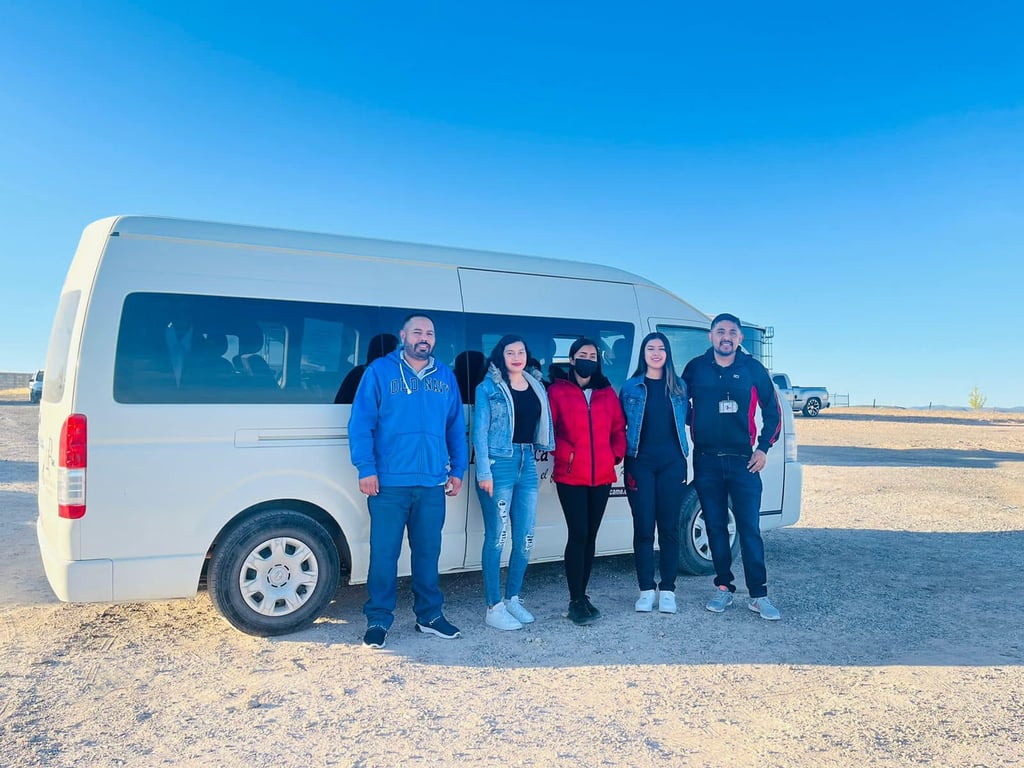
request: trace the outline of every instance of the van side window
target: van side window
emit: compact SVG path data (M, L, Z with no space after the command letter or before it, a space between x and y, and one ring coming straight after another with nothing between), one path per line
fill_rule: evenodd
M114 398L121 403L323 403L352 402L342 391L343 381L357 382L358 375L348 376L367 361L371 340L387 332L397 338L401 322L411 310L399 308L176 294L136 293L126 297L122 311L115 363ZM436 357L450 366L464 345L462 313L429 311L437 329Z
M341 380L355 365L355 343L376 333L379 312L375 307L175 294L138 293L127 296L122 309L115 362L114 398L122 403L332 403Z
M688 362L695 357L702 355L710 346L707 328L695 328L658 324L656 330L664 334L669 340L671 346L673 359L676 369L676 373L680 375Z
M632 324L588 319L514 316L466 313L466 336L469 347L488 355L501 337L507 334L523 335L531 357L531 364L540 370L544 381L549 384L557 378L565 378L568 374L569 348L580 336L592 338L608 350L615 344L617 349L625 350L620 363L609 368L606 360L602 359L602 368L617 390L628 376L627 370L630 353L635 337L635 329Z

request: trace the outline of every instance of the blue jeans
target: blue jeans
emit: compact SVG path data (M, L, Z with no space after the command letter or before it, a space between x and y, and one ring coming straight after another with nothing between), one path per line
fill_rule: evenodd
M714 584L735 591L731 552L728 530L728 502L730 498L739 537L746 585L751 598L767 596L765 559L759 524L762 483L759 473L752 473L747 469L748 457L736 455L719 455L694 451L694 483L701 505L708 533L709 544L716 573Z
M367 585L368 599L364 606L368 626L378 625L387 629L392 625L397 601L397 568L404 533L407 527L411 554L412 587L414 595L414 610L419 624L428 623L442 614L444 598L439 588L438 566L445 515L445 495L443 486L401 486L397 487L381 487L378 495L368 497L370 520L370 558Z
M639 590L652 590L656 588L655 577L656 561L654 551L655 529L657 528L659 555L657 562L660 578L659 588L663 591L674 591L679 559L679 530L681 506L685 488L687 468L685 459L681 451L676 450L657 455L641 454L635 458L625 457L625 487L633 518L634 530L633 542Z
M490 460L493 483L493 497L477 487L485 529L485 534L482 552L482 566L485 596L489 607L501 602L500 559L510 528L512 544L505 585L505 596L510 598L520 594L533 545L538 491L538 477L533 447L529 444L513 444L511 457Z

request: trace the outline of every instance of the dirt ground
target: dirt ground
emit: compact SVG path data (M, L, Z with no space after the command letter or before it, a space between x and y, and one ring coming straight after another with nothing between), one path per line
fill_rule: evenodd
M839 409L796 422L805 477L802 521L766 536L770 592L783 613L782 622L765 622L738 602L724 616L703 610L710 578L681 579L678 615L638 614L631 609L636 593L631 557L602 558L596 565L590 595L607 617L590 627L575 627L564 618L565 590L560 564L532 565L523 594L539 621L521 632L500 633L483 626L479 573L443 577L448 616L463 629L464 639L447 642L413 633L408 583L403 581L397 620L384 652L361 648L363 588L343 587L324 619L307 631L279 639L258 639L238 633L218 617L205 593L195 600L121 605L60 605L47 587L35 541L36 407L10 402L0 408L0 701L0 765L11 766L453 766L912 766L1024 766L1024 416Z

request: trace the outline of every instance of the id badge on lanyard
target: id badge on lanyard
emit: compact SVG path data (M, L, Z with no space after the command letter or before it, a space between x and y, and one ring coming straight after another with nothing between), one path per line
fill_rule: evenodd
M719 403L719 414L733 414L738 412L738 403L727 394L726 399L720 400Z

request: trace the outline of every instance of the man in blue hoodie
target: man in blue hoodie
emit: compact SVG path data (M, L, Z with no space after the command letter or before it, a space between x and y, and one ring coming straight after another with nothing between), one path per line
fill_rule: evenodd
M360 491L367 496L370 519L370 559L367 585L368 599L364 606L368 626L363 641L368 647L383 648L397 602L397 566L404 532L408 529L417 631L452 640L461 636L459 629L447 621L442 612L444 599L439 587L438 566L445 513L445 497L458 495L468 463L468 447L460 392L452 370L432 356L435 343L434 323L428 316L418 313L406 317L400 334L401 348L370 363L357 389L348 426L351 460L358 471Z

